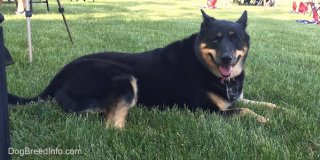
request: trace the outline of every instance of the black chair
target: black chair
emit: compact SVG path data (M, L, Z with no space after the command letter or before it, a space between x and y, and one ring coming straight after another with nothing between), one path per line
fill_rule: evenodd
M1 3L17 3L17 0L6 0L8 1L4 1Z
M9 52L4 45L3 30L1 24L4 19L3 15L0 12L0 131L1 129L0 136L0 159L3 160L9 160L10 156L8 150L10 146L9 122L8 105L7 87L6 82L6 75L5 66L8 65L12 64L13 62L12 58Z
M47 8L47 11L49 11L49 5L48 0L34 0L36 1L30 0L30 8L32 11L32 3L45 3ZM17 5L17 0L8 0L6 1L1 2L4 3L15 3L16 7Z
M256 5L258 6L259 5L268 6L272 7L275 6L276 0L256 0Z
M3 57L2 57L4 61L3 61L5 66L7 66L13 64L13 60L11 56L11 55L8 50L4 45L3 36L3 30L1 26L0 27L0 50ZM0 24L1 24L3 20L4 22L4 18L1 12L0 14Z
M34 0L36 1L30 0L30 8L32 11L32 4L35 3L46 3L47 10L49 13L49 5L48 0Z
M3 3L14 3L17 7L17 0L8 0L6 1L1 2Z

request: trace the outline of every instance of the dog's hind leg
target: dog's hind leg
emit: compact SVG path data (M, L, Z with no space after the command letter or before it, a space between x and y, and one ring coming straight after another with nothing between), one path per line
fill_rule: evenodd
M112 106L108 108L105 113L106 119L107 128L112 127L118 128L120 129L124 128L126 120L129 110L131 107L129 103L125 100L120 100Z
M128 87L128 91L122 95L119 99L109 106L106 107L105 114L106 119L107 127L113 127L121 129L124 128L127 116L130 108L132 108L135 104L136 106L137 98L137 80L133 77L131 77L130 80L130 86L132 87Z
M244 116L249 115L257 118L255 119L260 123L265 123L269 120L268 119L260 115L259 115L251 110L247 108L238 108L234 109L228 109L224 111L222 111L222 114L228 116L239 115Z

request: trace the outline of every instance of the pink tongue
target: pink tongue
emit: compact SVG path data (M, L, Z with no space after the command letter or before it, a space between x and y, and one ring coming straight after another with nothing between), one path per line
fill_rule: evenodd
M219 66L219 70L222 76L225 77L229 77L231 74L232 70L232 66Z

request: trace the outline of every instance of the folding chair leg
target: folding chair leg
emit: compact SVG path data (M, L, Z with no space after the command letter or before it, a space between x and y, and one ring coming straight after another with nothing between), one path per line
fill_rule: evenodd
M49 7L48 0L46 0L47 11L49 12Z

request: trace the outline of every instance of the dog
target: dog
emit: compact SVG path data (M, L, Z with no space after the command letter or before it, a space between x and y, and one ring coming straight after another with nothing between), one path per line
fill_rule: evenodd
M242 115L249 114L254 115L258 121L263 123L268 120L264 117L259 115L247 108L232 108L233 104L237 101L241 101L246 104L252 103L262 105L271 108L277 107L273 103L251 101L243 98L243 86L245 75L244 68L250 45L250 37L246 31L247 23L247 11L244 11L241 17L235 22L224 20L219 20L211 17L201 10L203 20L200 27L200 31L182 40L174 42L164 47L136 54L112 52L104 52L86 55L75 60L64 66L55 76L41 94L32 98L24 98L11 94L8 95L9 104L25 104L33 101L44 100L53 97L65 112L80 112L93 111L105 114L107 126L112 126L118 128L124 128L129 109L138 104L148 107L156 107L163 108L173 106L177 106L181 108L187 108L192 111L199 109L207 110L211 112L217 112L223 115L231 115L238 114Z

